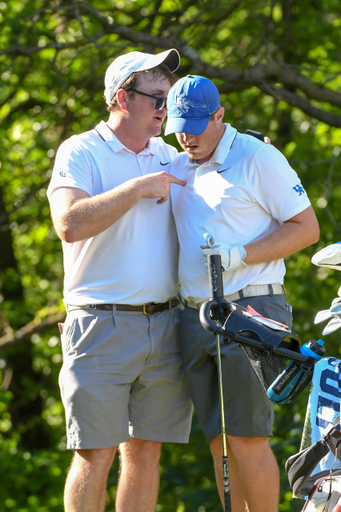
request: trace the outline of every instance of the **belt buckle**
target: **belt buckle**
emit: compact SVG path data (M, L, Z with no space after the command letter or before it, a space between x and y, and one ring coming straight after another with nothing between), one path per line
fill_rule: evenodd
M154 304L152 303L145 303L144 305L143 303L142 310L144 315L148 316L152 315L152 312L149 313L146 308L147 308L147 306Z

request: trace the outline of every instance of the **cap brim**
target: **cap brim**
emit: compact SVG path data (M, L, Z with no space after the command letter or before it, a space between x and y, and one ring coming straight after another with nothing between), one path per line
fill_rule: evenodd
M172 133L185 133L193 135L199 135L203 133L206 129L208 125L211 116L203 118L194 118L190 119L182 118L167 118L167 121L165 129L165 135L168 135Z
M155 55L150 55L148 59L146 59L144 63L136 70L138 71L142 71L146 70L151 69L158 66L163 63L167 66L172 73L178 69L180 65L180 55L178 51L174 49L171 49Z
M179 52L175 49L168 50L168 54L165 60L163 61L167 66L173 74L179 67L180 65L180 56Z

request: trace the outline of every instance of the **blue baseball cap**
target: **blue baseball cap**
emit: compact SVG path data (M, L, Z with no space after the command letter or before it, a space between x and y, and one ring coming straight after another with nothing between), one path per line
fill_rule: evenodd
M218 110L221 105L220 102L219 91L213 82L208 79L201 76L193 75L188 75L175 83L171 88L168 94L167 103L168 116L165 131L165 135L173 133L186 133L194 135L199 135L205 131L212 114Z

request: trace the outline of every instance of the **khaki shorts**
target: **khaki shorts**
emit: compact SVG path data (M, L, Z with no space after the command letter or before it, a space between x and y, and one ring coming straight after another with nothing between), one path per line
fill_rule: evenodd
M225 417L226 431L228 435L242 437L266 437L271 436L274 417L273 406L267 397L252 366L242 348L234 342L228 345L220 344L223 377ZM183 312L180 324L180 341L183 357L186 378L197 415L208 444L221 432L220 411L217 366L217 352L216 337L205 330L200 324L198 311L187 307ZM291 313L283 295L262 296L235 301L245 307L249 304L257 311L263 315L291 326Z
M188 392L184 377L178 338L178 332L181 306L149 316L139 312L112 312L84 309L71 310L67 316L62 337L63 355L63 365L60 373L59 380L62 398L66 413L68 445L68 449L91 449L112 447L133 437L154 441L187 443L189 437L193 407Z

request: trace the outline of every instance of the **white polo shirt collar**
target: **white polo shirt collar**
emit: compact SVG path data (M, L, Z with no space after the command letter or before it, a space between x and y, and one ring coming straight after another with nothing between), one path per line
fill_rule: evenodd
M123 150L131 153L135 153L128 148L118 139L114 133L109 127L106 122L102 120L96 127L95 129L106 143L108 143L109 146L114 153L118 153L118 152ZM156 153L152 138L143 150L138 154L143 156L148 155L155 155Z
M195 160L188 159L187 163L186 168L200 167L202 169L207 168L214 164L222 165L224 162L231 148L235 138L237 134L237 130L228 123L224 123L225 131L211 159L201 165L197 164Z

